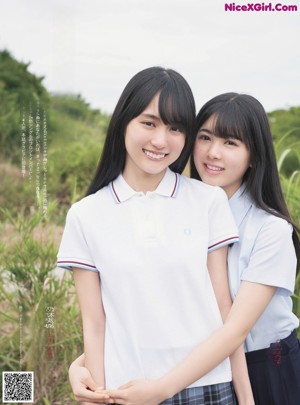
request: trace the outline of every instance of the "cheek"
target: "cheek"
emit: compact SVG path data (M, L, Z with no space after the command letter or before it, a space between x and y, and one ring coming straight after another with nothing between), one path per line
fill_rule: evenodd
M239 161L239 166L242 171L246 172L250 165L250 157L248 153L245 153L241 158L240 163Z
M193 157L196 165L197 163L198 162L202 161L203 155L204 155L204 151L203 148L201 148L199 144L196 144L193 151Z
M195 167L199 175L201 176L203 167L202 163L203 161L202 155L201 148L197 147L199 148L194 148L193 154L194 162Z
M179 137L173 139L173 145L175 149L176 149L178 153L181 153L185 145L186 139L184 135L180 136L177 136Z
M137 133L134 131L127 131L125 135L125 145L126 149L132 149L143 144L145 141L143 135L144 134Z

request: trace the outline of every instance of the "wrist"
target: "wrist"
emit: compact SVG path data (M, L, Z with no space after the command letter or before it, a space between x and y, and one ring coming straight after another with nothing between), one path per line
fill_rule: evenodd
M161 401L159 402L162 402L173 397L176 393L174 390L174 386L171 386L168 382L166 378L163 377L156 380L156 384L159 397Z

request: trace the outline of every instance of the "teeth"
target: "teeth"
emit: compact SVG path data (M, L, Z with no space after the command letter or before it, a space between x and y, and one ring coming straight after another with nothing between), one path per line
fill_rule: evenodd
M153 159L157 159L158 160L164 158L166 154L157 153L153 153L149 151L145 150L143 150L145 154Z
M222 171L223 169L219 167L209 165L208 163L207 165L206 165L209 170L218 171Z

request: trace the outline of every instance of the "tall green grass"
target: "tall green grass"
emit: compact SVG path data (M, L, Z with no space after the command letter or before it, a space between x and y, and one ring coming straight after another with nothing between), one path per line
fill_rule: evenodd
M71 362L82 350L82 334L78 306L71 276L64 271L60 276L54 274L57 248L52 241L51 228L50 223L46 221L40 213L36 212L30 217L25 217L20 214L14 219L7 210L1 210L1 216L10 226L10 233L0 247L0 330L0 367L2 371L34 371L35 397L35 404L44 405L75 404L68 381L68 367Z
M291 215L296 225L300 228L300 142L294 140L293 133L294 135L294 130L290 130L284 135L274 144L276 153L278 169L281 183L286 201ZM293 297L293 311L300 319L300 273L296 279L295 290ZM300 330L298 330L298 335L300 338Z
M294 133L290 131L282 137L279 141L275 143L275 148L277 160L277 164L281 183L284 195L291 215L298 228L300 227L300 141L289 141L289 137Z

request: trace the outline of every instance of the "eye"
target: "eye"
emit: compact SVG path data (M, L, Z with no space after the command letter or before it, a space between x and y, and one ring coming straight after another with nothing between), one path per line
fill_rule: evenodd
M198 134L197 139L200 140L206 141L210 141L211 139L208 135L204 134Z
M171 131L181 133L183 132L180 128L175 126L171 126L170 129Z
M155 127L155 123L151 121L143 121L142 124L148 127Z
M237 142L236 141L231 139L227 139L225 143L226 144L230 146L238 146Z

